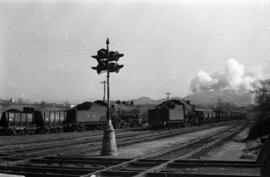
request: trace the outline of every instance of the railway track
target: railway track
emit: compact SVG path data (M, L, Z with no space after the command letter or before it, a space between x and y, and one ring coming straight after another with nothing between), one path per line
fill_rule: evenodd
M78 137L79 136L66 137L62 139L55 139L48 141L40 141L31 143L27 143L8 145L0 147L0 153L3 152L13 153L16 152L22 152L32 150L36 150L40 149L49 148L60 146L66 146L74 144L79 144L83 143L99 141L102 137L103 134L101 132L100 134L86 135ZM135 135L138 133L134 132L117 132L117 135L120 136L130 136ZM71 140L72 138L72 142Z
M100 137L103 135L103 131L99 130L98 131L86 132L77 132L60 134L40 135L20 136L19 138L18 136L14 137L2 137L0 141L0 153L4 151L8 151L11 149L15 149L19 150L23 149L27 149L28 147L41 146L44 144L53 143L50 145L54 146L53 142L62 142L66 141L69 143L71 138L72 139L82 140L85 139L90 139L96 137ZM132 132L136 134L141 132L141 129L136 129L132 128L134 129L124 129L116 130L116 134L121 134L121 132L125 132L127 134ZM225 123L215 123L210 125L216 126L220 124L221 125ZM161 132L165 130L163 130L158 131ZM201 126L204 127L205 125ZM143 131L146 132L148 131ZM132 134L128 135L129 136Z
M20 148L15 147L11 148L3 149L0 148L0 157L2 161L1 165L2 164L13 164L18 162L27 160L33 158L37 158L42 156L53 155L73 154L87 152L96 151L100 150L101 144L101 140L102 136L97 137L88 138L81 138L63 143L61 142L55 142L42 144L38 144L23 146L19 145ZM117 140L118 146L122 146L145 141L163 138L174 136L181 134L202 130L211 127L211 125L207 125L200 127L191 127L184 129L165 131L151 131L147 133L143 132L132 132L130 133L124 132L118 135L117 136ZM219 123L216 125L223 125L227 123Z
M51 141L68 140L72 138L79 137L77 136L84 137L103 135L103 130L95 130L93 131L73 132L66 132L54 134L39 134L33 135L13 136L0 136L1 138L0 143L0 147L3 146L8 146L8 145L12 146L12 145L16 146L25 144L38 143L46 142ZM128 128L124 129L117 129L114 131L118 132L122 132L131 131L141 130L141 128Z
M245 128L246 124L236 124L217 132L214 134L187 142L178 146L173 149L168 149L150 154L144 157L140 157L135 159L98 158L94 158L74 156L55 156L32 159L29 159L26 163L13 166L0 166L0 172L17 174L20 175L30 176L59 177L57 176L72 177L78 176L87 177L92 177L96 176L103 177L124 176L126 177L131 176L140 177L151 176L155 177L182 176L184 172L186 176L194 176L192 177L201 176L211 176L208 170L208 175L200 173L196 174L193 173L187 174L184 168L207 168L212 169L212 176L222 176L217 173L213 173L213 167L223 169L230 169L234 168L241 169L246 169L256 170L259 166L254 162L245 162L205 161L183 160L191 158L203 151L214 147L220 143L229 139ZM235 171L233 175L223 174L223 177L241 177L246 176ZM180 152L170 160L163 159L171 153ZM250 173L251 175L245 175L250 177L257 177L258 175ZM184 151L181 155L180 151Z

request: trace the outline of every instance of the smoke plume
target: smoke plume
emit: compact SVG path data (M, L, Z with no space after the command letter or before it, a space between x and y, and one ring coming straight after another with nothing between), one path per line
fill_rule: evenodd
M242 93L244 93L250 90L252 82L256 81L255 80L255 77L250 73L245 72L244 67L243 65L239 64L239 62L235 59L228 59L228 60L225 66L225 72L223 73L215 72L217 73L210 74L206 72L200 70L194 79L192 79L190 86L191 90L193 93L197 93L216 90L225 89L230 89L237 90Z

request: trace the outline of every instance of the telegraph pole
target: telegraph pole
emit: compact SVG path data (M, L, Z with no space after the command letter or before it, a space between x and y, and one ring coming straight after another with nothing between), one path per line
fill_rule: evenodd
M99 83L103 84L104 91L103 98L103 102L105 102L106 88L106 81L104 79L104 81Z
M173 93L168 92L167 93L163 93L167 95L167 101L169 101L169 95Z

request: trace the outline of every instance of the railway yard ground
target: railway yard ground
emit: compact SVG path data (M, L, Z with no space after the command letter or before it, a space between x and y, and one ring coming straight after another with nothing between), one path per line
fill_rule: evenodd
M99 156L103 132L101 130L95 131L66 133L42 135L14 136L2 136L0 143L0 173L14 174L25 176L52 176L57 177L64 176L68 177L83 176L95 177L96 176L112 177L121 176L125 177L132 176L155 176L159 177L178 176L205 176L242 177L247 176L251 177L259 176L259 167L255 160L255 156L249 156L249 152L246 149L250 147L241 141L245 138L248 128L248 123L244 121L231 121L229 122L213 123L196 127L188 127L180 129L160 130L146 130L134 129L116 130L116 136L118 148L118 156L114 157L103 157Z
M223 125L225 126L211 127L198 131L188 133L166 138L150 141L139 143L134 144L132 145L120 147L118 149L118 157L123 158L135 158L140 156L144 156L148 154L161 151L164 149L169 148L169 149L182 144L186 142L189 142L197 138L203 137L221 130L227 129L228 125ZM88 153L90 154L85 154L88 155L99 155L95 153Z
M250 152L248 149L256 144L256 142L250 142L246 143L241 141L247 136L248 132L248 128L246 128L234 137L229 141L224 143L223 145L216 148L206 153L205 154L205 155L200 157L201 159L218 160L256 160L256 154Z

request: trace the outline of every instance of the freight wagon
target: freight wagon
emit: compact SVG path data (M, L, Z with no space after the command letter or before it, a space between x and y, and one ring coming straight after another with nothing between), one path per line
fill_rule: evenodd
M19 110L15 109L10 109L8 110L3 112L1 118L0 123L1 127L0 128L1 132L8 135L22 133L20 134L24 134L29 133L27 132L35 126L35 125L33 121L34 114L32 113L24 113Z
M196 124L197 125L208 122L213 122L215 118L215 113L210 109L206 109L196 108L195 111L196 115L196 119L198 120Z
M16 109L9 109L3 112L1 117L0 124L0 130L2 134L12 135L13 134L21 134L36 133L57 132L61 131L62 125L65 120L66 115L66 111L64 110L35 110L32 108L25 107L24 106L23 111Z
M64 123L66 120L67 115L67 111L68 110L64 109L48 108L37 111L36 112L36 117L39 117L39 121L37 129L37 133L47 133L54 132L52 133L62 132Z

